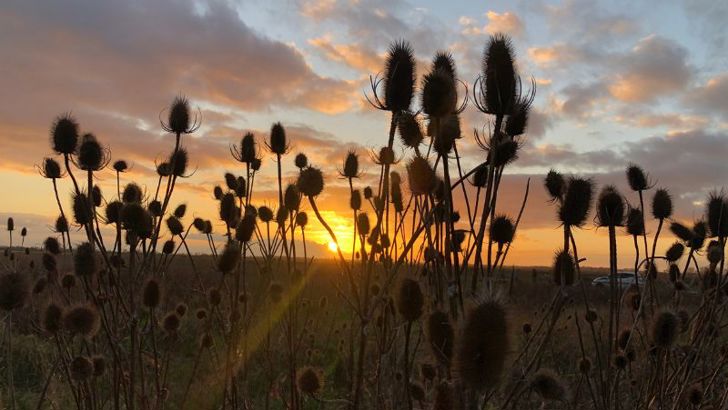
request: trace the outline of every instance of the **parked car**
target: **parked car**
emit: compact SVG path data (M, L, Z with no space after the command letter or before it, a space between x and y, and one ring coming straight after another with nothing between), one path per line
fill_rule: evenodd
M635 283L635 277L634 273L628 272L618 272L616 275L616 282L619 287L625 288ZM610 276L600 276L592 280L592 286L610 286ZM643 285L644 281L643 277L638 275L637 282L639 286Z

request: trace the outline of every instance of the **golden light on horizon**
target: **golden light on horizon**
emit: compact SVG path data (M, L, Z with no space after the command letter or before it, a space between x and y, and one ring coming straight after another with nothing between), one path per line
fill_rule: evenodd
M332 241L329 241L328 246L328 248L331 252L336 253L338 249L338 247L336 243Z

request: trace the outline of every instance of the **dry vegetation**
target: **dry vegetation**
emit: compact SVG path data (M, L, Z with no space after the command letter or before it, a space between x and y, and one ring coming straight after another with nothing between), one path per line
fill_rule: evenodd
M509 176L504 170L517 159L536 88L521 86L509 38L497 35L487 43L479 76L468 91L448 53L436 55L428 72L418 82L412 49L404 42L391 45L382 75L371 78L370 104L388 115L391 130L373 159L381 172L377 186L358 187L359 157L353 152L343 159L341 175L350 185L355 250L350 257L339 250L336 261L313 261L305 248L308 218L316 218L338 242L316 205L326 181L321 171L302 154L291 156L284 126L274 123L264 145L250 132L230 151L241 167L213 189L220 221L191 218L185 205L172 205L176 182L189 176L185 139L201 125L185 98L175 98L162 125L175 141L168 158L157 166L158 183L146 189L123 179L127 166L121 159L111 164L110 151L93 134L80 134L76 119L63 114L52 125L51 143L55 156L44 159L40 173L51 181L60 215L41 253L18 246L12 219L7 224L11 244L5 251L0 279L0 307L3 313L2 402L6 408L149 409L516 409L520 408L667 409L725 409L728 403L724 250L728 227L728 200L719 192L708 197L704 218L689 227L672 220L672 202L668 191L654 188L638 164L626 168L631 194L624 196L608 185L597 194L595 180L550 171L542 183L552 199L556 225L563 227L563 246L555 250L554 265L541 272L513 271L506 264L509 248L516 243L520 216L499 213L498 192ZM573 233L592 221L609 232L610 273L617 271L616 235L625 232L634 238L634 277L645 285L623 287L614 278L603 288L591 288ZM483 131L474 134L482 150L479 166L465 172L457 149L461 133L459 115L469 101L483 113ZM265 154L277 160L278 198L275 209L255 203L255 178ZM210 256L191 256L186 239L194 230L207 238ZM104 193L94 183L95 174L113 170L118 190ZM63 208L57 181L63 177L72 180L72 208ZM299 171L296 181L286 185L280 163L293 160ZM656 249L657 239L668 230L678 239L666 253ZM646 234L645 217L654 218L658 227L652 235Z

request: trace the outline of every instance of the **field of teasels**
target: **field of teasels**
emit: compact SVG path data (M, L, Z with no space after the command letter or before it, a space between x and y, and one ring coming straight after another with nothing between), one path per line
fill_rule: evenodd
M437 53L424 75L417 76L412 48L406 41L391 44L381 73L372 76L366 99L390 126L372 155L351 152L341 160L340 177L348 181L355 250L338 251L335 262L313 261L306 249L306 225L315 219L338 241L316 202L328 179L303 153L292 154L283 124L273 124L269 135L246 134L230 150L240 167L212 187L219 220L202 220L173 198L178 180L189 177L195 152L185 150L185 140L204 123L185 98L177 97L163 114L162 127L169 135L168 157L157 165L157 185L143 187L125 179L126 163L92 134L81 132L83 119L61 114L51 125L51 155L38 166L59 209L54 233L44 241L42 253L24 247L25 231L8 220L0 286L3 331L1 407L9 409L439 409L726 409L728 404L727 292L724 250L728 229L728 199L718 189L707 198L703 217L688 226L674 220L670 191L656 186L639 164L624 164L631 192L620 192L589 178L552 171L524 190L520 214L503 215L498 195L525 136L536 84L520 81L510 38L495 34L485 46L480 75L467 87L449 53ZM509 248L518 245L518 227L529 189L546 189L563 239L547 275L510 274ZM633 237L635 261L623 261L644 284L623 286L614 279L600 290L590 286L574 232L594 224L609 233L610 273L617 273L617 234ZM278 197L273 207L255 203L255 177L264 162L277 167ZM470 103L482 113L482 132L461 131L459 114ZM473 169L462 167L457 143L474 137L481 149ZM359 186L359 160L370 157L379 172L378 185ZM191 256L186 237L195 231L207 238L210 256ZM117 190L103 193L93 182L99 172L115 176ZM282 163L296 163L297 179L282 178ZM58 191L60 178L70 181L72 204L63 206L70 193ZM676 238L670 249L657 249L660 235Z

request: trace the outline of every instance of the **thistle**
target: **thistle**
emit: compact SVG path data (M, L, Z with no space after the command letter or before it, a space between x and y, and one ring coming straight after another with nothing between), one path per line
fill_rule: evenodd
M57 153L63 155L70 155L75 152L79 137L79 126L75 119L69 114L64 114L56 118L52 126L51 137L53 150Z
M63 326L66 331L73 335L80 335L87 339L90 339L94 337L100 328L100 319L98 311L94 306L86 304L80 304L72 307L66 310L63 317Z
M411 46L406 41L400 41L392 44L388 51L385 64L385 71L383 79L375 78L370 81L373 94L373 101L367 97L370 103L376 108L394 113L409 110L414 93L415 77L415 62ZM384 80L384 98L381 100L377 90L379 83Z
M196 115L193 120L190 115L190 111L189 102L185 96L176 96L170 107L166 125L160 118L160 122L163 130L167 132L175 134L178 136L182 134L190 134L196 131L201 124Z
M290 148L287 141L285 130L281 123L277 122L272 125L270 133L270 140L267 145L270 151L275 154L279 156L286 154Z
M655 345L661 348L669 348L675 341L679 332L679 318L671 311L666 310L656 314L656 316L653 321L651 332L652 340Z

